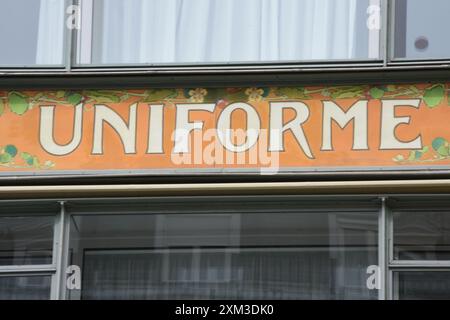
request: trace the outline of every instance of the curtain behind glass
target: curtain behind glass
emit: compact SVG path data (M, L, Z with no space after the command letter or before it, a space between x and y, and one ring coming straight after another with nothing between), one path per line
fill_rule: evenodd
M347 248L333 251L345 259L330 260L330 251L321 249L275 249L226 251L196 250L154 252L112 251L88 252L85 257L82 299L377 299L377 292L368 290L364 285L367 278L365 271L369 259L375 262L376 256L375 247L370 251Z
M2 40L2 46L0 52L0 66L15 66L20 67L38 65L58 65L63 63L64 32L65 28L64 23L65 1L61 0L0 0L0 37Z
M40 3L37 46L36 55L36 64L46 65L57 64L63 64L64 34L64 28L66 27L64 23L65 1L63 0L41 0Z
M172 63L278 61L329 59L368 59L368 31L366 25L366 11L369 4L369 0L244 0L132 0L94 0L94 11L92 63L97 64L144 63Z

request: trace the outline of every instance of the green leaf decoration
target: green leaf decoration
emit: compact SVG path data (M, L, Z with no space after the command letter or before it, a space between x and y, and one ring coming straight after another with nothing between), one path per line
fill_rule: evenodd
M219 98L225 98L229 101L231 102L246 101L248 100L248 96L245 94L245 90L247 89L241 88L227 88L221 95Z
M441 103L444 98L445 94L445 89L444 85L441 84L433 85L433 86L424 90L423 99L426 105L431 108L435 107Z
M306 89L303 87L285 87L281 88L276 89L276 95L291 99L310 99L310 96L306 93Z
M0 99L0 116L3 114L5 105L4 104L3 99Z
M374 87L369 90L369 92L370 96L374 99L378 99L382 98L385 92L385 91L377 87Z
M67 96L67 100L70 104L74 105L78 105L83 99L83 96L81 94L77 93L71 93Z
M26 152L22 152L21 154L21 158L29 165L33 165L33 156L30 154Z
M342 86L344 87L339 87L335 88L331 94L331 98L335 99L356 98L360 98L364 96L364 88L360 86Z
M392 160L395 162L400 162L405 161L405 160L404 156L400 154L400 155L395 156Z
M410 152L410 156L409 156L408 160L413 161L415 161L420 160L423 155L427 152L428 152L429 148L430 147L426 146L421 149L423 150L414 150Z
M160 101L166 99L176 98L178 94L177 90L175 89L152 89L144 91L145 96L142 102L149 102Z
M396 91L396 86L394 85L388 85L387 84L386 89L388 92L392 92Z
M56 97L56 98L60 99L64 97L65 95L65 91L59 90L61 91L57 91L55 95Z
M263 92L262 97L267 97L269 95L270 91L270 89L265 87L260 89L263 89Z
M8 153L2 153L4 154L0 154L0 163L9 163L12 159L11 155Z
M447 94L447 101L449 107L450 105L450 89L448 89Z
M17 148L13 145L7 145L5 148L5 152L9 154L12 158L16 156L18 151L17 152Z
M81 93L89 99L98 103L118 103L121 101L120 97L115 94L115 92L113 92L106 90L85 90Z
M8 94L8 97L9 107L11 111L19 115L23 114L27 111L29 106L27 97L17 92L13 91Z
M441 156L449 156L449 144L447 140L443 138L439 137L437 138L435 138L432 142L432 148Z

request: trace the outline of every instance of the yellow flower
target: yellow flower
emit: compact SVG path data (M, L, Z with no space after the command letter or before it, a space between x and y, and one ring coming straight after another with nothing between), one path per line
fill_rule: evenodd
M204 101L204 98L207 94L207 90L203 88L198 88L191 90L188 92L190 97L190 101L193 102L200 103Z
M262 95L264 94L264 90L260 88L253 87L245 90L245 94L249 96L248 97L249 101L254 102L261 101L262 99Z

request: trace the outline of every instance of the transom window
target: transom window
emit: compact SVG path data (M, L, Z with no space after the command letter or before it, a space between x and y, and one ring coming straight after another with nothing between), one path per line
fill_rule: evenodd
M446 0L435 0L431 3L419 0L226 0L35 0L3 0L0 4L0 37L4 40L0 56L0 69L48 68L72 70L96 67L120 68L127 67L185 67L242 65L251 67L263 65L287 65L296 64L320 66L358 64L379 66L414 62L420 64L424 60L440 62L450 59L450 47L446 34L450 26L450 3Z

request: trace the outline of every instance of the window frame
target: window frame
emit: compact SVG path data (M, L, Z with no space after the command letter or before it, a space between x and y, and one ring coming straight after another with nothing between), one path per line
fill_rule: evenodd
M112 65L76 64L76 56L79 49L76 29L65 28L64 51L64 65L26 65L22 66L6 65L0 65L0 74L34 74L38 75L65 74L96 74L137 73L148 74L148 72L177 74L181 73L200 74L218 72L240 72L244 73L257 72L290 72L295 73L307 71L323 72L332 71L379 70L377 71L434 67L449 68L450 58L411 59L394 57L395 0L380 0L381 28L379 34L379 48L380 54L378 59L325 60L304 60L286 61L254 62L212 63L185 64L181 63L165 64L120 64ZM80 0L65 0L66 6L77 5Z
M398 0L387 0L389 7L388 18L387 35L387 44L389 48L387 53L388 59L388 65L393 66L425 65L436 65L441 64L448 65L450 62L450 51L448 57L432 58L431 57L425 58L413 58L403 57L399 58L395 57L395 30L397 21L396 16L396 12ZM404 18L407 19L407 17Z

